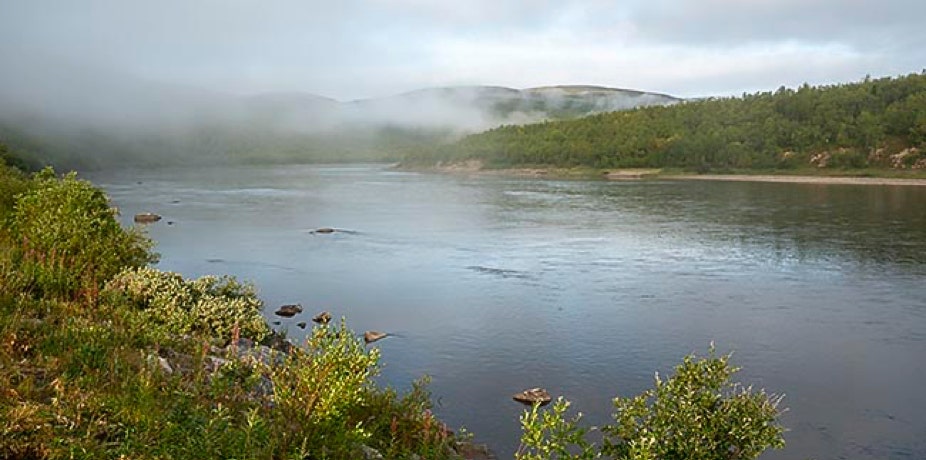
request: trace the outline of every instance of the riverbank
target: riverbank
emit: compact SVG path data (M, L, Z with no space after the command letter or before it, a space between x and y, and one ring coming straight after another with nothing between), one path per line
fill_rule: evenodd
M926 172L920 171L888 170L876 170L868 169L855 171L809 170L801 170L794 173L780 174L776 172L739 170L721 174L697 174L687 171L674 169L642 168L603 169L583 167L542 167L494 168L486 167L480 160L469 160L464 162L459 162L423 167L395 166L401 170L429 173L459 175L547 178L558 179L605 180L688 180L824 184L871 185L926 186Z
M794 183L809 184L835 184L858 185L880 185L903 186L926 186L926 179L922 178L862 177L840 176L768 175L759 174L755 175L748 175L734 174L730 175L710 174L699 175L695 174L680 174L678 175L664 175L656 176L662 179L685 180L723 181L756 182Z

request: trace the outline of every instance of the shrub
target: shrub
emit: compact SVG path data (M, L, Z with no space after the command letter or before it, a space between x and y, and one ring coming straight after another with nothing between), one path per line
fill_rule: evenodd
M29 189L16 199L9 227L11 251L10 258L17 274L19 284L25 293L40 297L59 299L72 299L82 296L93 298L106 281L125 267L138 267L154 261L156 257L149 251L153 243L136 229L125 230L119 224L105 194L87 181L77 180L75 172L58 179L49 167L36 175Z
M682 364L676 367L674 375L663 381L657 374L654 388L630 398L615 397L614 424L600 427L604 434L603 445L597 451L585 440L585 430L578 427L579 417L569 420L563 418L569 403L561 400L554 404L552 412L539 416L537 406L522 417L522 445L515 457L520 460L613 458L633 460L656 459L728 460L737 459L756 459L766 448L783 448L783 428L778 422L780 396L767 394L764 390L754 391L729 380L738 369L729 364L729 355L717 357L712 346L708 358L697 359L694 355L686 356Z
M594 446L584 438L590 429L580 427L579 422L582 417L581 413L570 419L565 418L570 402L560 397L554 403L550 411L542 411L539 404L535 404L530 411L525 412L520 418L523 432L519 449L515 455L518 460L581 459L589 459L600 458Z
M29 181L23 173L14 168L0 164L0 226L4 226L6 219L12 213L17 196L27 191L29 186Z
M235 278L227 276L206 276L190 281L173 272L164 272L150 267L128 268L115 276L106 286L107 294L123 297L136 307L146 311L153 322L164 325L171 331L178 333L200 332L224 339L230 338L236 326L242 335L261 342L271 332L261 314L262 305L252 285L238 282Z
M23 171L28 170L30 165L29 162L10 151L6 144L0 143L0 168L6 166Z
M412 389L400 396L394 389L388 388L370 393L364 405L355 409L355 415L365 419L366 430L372 437L368 444L382 453L385 458L403 458L403 453L412 453L426 459L459 458L453 455L453 445L458 442L467 442L469 435L464 430L452 435L448 427L434 417L431 412L431 395L427 388L430 380L427 376L412 383Z
M275 413L288 428L281 434L288 445L299 445L313 439L326 439L325 448L336 451L328 453L336 458L348 455L354 445L366 442L370 435L363 425L362 421L352 417L352 409L364 406L375 389L372 378L378 373L379 350L375 348L367 350L362 341L347 328L342 319L341 326L317 326L307 338L304 349L296 350L288 356L285 365L275 368L271 374L274 389ZM320 452L312 452L317 456L326 456Z

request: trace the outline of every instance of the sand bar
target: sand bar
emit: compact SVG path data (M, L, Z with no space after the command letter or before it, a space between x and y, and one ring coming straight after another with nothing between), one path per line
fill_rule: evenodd
M860 185L892 185L915 186L926 186L926 179L885 178L871 177L842 177L820 176L776 175L718 175L671 175L659 176L660 179L689 180L732 181L757 182L801 183L812 184L837 184Z

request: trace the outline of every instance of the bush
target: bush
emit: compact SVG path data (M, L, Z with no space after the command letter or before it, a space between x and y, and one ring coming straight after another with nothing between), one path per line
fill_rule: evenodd
M374 388L372 379L378 372L379 349L366 350L363 343L347 328L342 319L341 325L332 327L322 326L316 327L308 337L303 350L296 350L288 356L285 364L272 370L271 377L274 390L275 414L286 428L281 434L284 444L299 446L313 439L326 439L325 452L316 451L317 446L305 446L313 457L347 458L355 445L366 443L369 435L361 421L351 417L351 409L363 406Z
M0 229L4 226L6 220L12 213L17 197L28 190L29 186L29 182L26 176L20 170L0 164Z
M27 171L30 165L27 161L10 151L6 144L0 143L0 168L6 166L23 171Z
M106 285L106 292L111 295L122 296L136 307L145 310L154 322L164 325L172 332L181 333L199 332L225 339L230 338L236 327L242 336L261 341L271 333L261 313L262 305L252 285L238 282L235 278L228 276L206 276L190 281L184 279L180 274L162 271L148 267L128 268L116 276Z
M394 390L377 388L374 381L380 370L378 348L367 348L362 339L347 328L343 319L339 325L317 325L306 339L305 346L292 351L280 365L270 366L269 373L273 388L273 408L269 417L279 429L279 441L286 451L299 452L299 458L378 458L370 453L374 450L386 458L424 458L432 460L459 458L451 447L455 441L466 437L453 437L450 430L430 412L430 395L426 389L427 379L416 382L408 393L401 396Z
M26 191L17 197L9 224L9 244L7 256L15 274L6 275L16 279L8 279L25 293L40 298L60 299L93 298L106 281L125 267L138 267L154 261L156 257L149 251L153 243L136 229L125 230L119 224L105 194L87 181L77 180L75 172L58 179L49 167L38 173Z
M632 460L669 459L712 460L755 459L768 447L779 448L784 447L783 428L778 422L780 397L730 382L730 378L738 369L729 365L729 355L717 357L712 347L708 358L698 359L693 355L686 356L682 364L676 367L674 375L666 380L656 376L655 387L631 398L615 398L614 424L601 427L604 436L603 445L597 450L585 438L586 430L578 426L581 414L570 420L563 418L569 402L558 400L553 406L553 412L539 416L537 406L522 417L522 445L515 457L519 460L616 458Z

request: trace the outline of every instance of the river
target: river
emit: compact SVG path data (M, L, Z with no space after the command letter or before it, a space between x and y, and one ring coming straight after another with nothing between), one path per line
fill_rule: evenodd
M297 342L305 333L294 324L323 309L344 317L354 331L381 330L394 335L377 343L383 354L382 383L405 389L417 376L431 375L435 413L454 427L464 426L506 459L518 446L520 406L510 395L536 385L569 399L591 425L608 422L612 397L633 395L651 386L654 372L666 375L689 352L706 353L712 341L720 352L733 352L741 381L785 395L786 449L765 454L763 459L926 458L926 187L685 181L567 181L530 178L443 176L394 171L383 165L253 166L101 173L88 176L107 190L128 226L134 213L154 211L165 219L147 228L161 255L159 268L189 275L230 274L257 284L270 319L276 305L300 302L307 312L279 325ZM309 233L320 226L349 230L326 235Z

